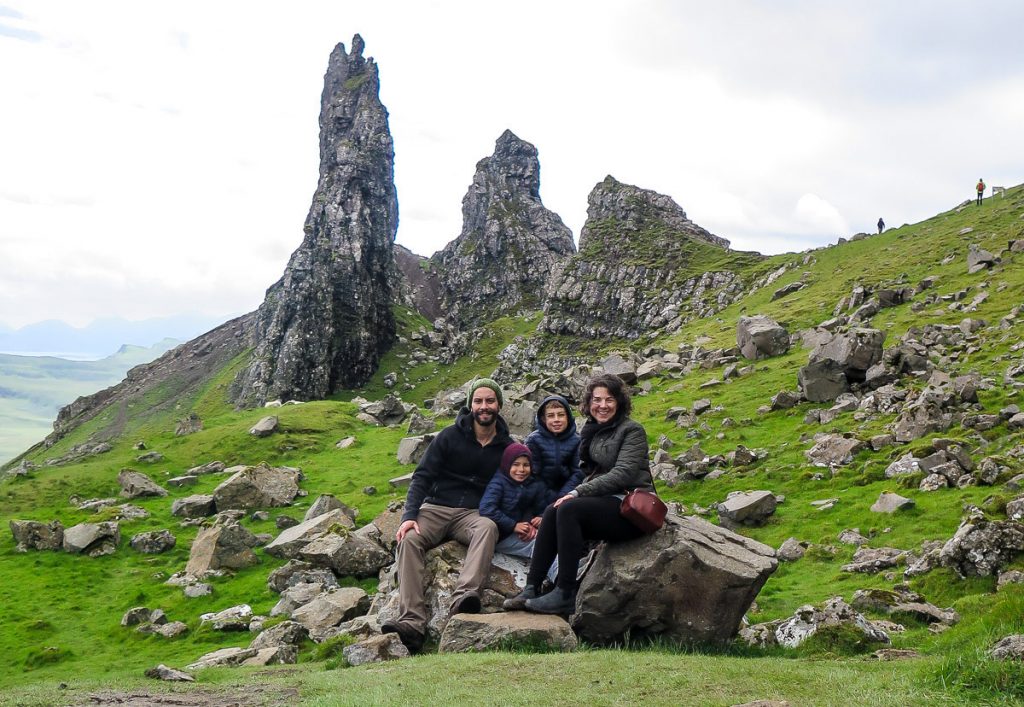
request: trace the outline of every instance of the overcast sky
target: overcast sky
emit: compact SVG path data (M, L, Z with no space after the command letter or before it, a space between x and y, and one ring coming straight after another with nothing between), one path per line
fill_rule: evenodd
M234 315L257 308L300 240L318 173L318 111L323 76L332 47L360 32L380 69L382 100L390 112L400 210L399 243L428 256L460 233L462 200L478 162L507 127L540 151L543 201L579 236L589 191L606 175L670 195L701 225L743 249L770 253L798 251L872 228L880 215L892 226L921 220L971 197L976 178L1005 187L1024 181L1024 54L1020 49L1024 2L705 2L637 1L399 2L117 2L69 0L0 0L0 323L11 327L51 318L81 326L98 317L146 318L179 314Z

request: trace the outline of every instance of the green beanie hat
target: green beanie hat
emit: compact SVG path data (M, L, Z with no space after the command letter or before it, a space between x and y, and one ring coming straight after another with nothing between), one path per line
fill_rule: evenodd
M500 387L493 379L487 378L477 378L470 383L469 390L469 398L472 399L473 395L478 388L485 387L491 389L495 394L500 408L503 404L503 394Z

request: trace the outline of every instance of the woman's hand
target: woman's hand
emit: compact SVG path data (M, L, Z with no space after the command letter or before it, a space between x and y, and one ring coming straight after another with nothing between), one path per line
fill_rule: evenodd
M399 544L410 531L414 531L417 535L420 533L417 522L414 520L407 520L400 525L396 533L396 539Z
M526 541L531 540L536 534L536 529L528 522L523 521L515 524L514 532L521 540Z
M576 498L577 497L571 494L567 494L553 502L553 507L557 507L569 500Z
M535 516L530 522L531 525L535 528L539 528L541 524L542 520L542 516Z

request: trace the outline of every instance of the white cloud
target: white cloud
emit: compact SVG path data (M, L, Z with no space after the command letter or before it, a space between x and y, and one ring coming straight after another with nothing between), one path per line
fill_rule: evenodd
M1017 156L1024 152L1024 60L1012 40L1024 11L1011 2L993 3L984 14L939 1L925 14L888 3L733 2L710 5L644 0L635 3L522 1L515 10L474 2L302 2L286 8L265 2L83 3L73 0L8 0L4 22L23 37L0 36L0 65L19 69L0 73L0 155L0 323L15 325L53 317L82 324L98 316L146 317L193 311L229 314L256 308L296 247L317 179L319 96L330 50L359 31L380 68L382 100L390 111L400 208L399 242L424 256L442 247L461 229L461 203L477 162L507 127L540 149L543 199L578 234L585 219L587 193L606 175L672 195L692 219L744 250L798 250L871 228L880 215L890 224L919 220L966 199L977 176L1008 186L1021 181Z

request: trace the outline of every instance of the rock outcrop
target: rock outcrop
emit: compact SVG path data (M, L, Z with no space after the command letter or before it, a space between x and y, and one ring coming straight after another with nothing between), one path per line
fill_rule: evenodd
M651 536L636 541L608 545L599 551L580 587L572 625L578 635L589 642L603 644L621 641L624 637L659 636L671 641L725 643L737 634L744 614L778 563L772 548L691 516L681 517L670 515L663 528Z
M394 155L386 108L380 103L378 73L375 61L363 57L364 40L356 34L350 54L341 43L332 52L325 77L320 116L320 178L305 225L303 242L291 257L282 278L270 288L258 312L253 341L255 349L251 363L235 380L234 395L239 406L261 405L276 399L318 400L341 388L362 385L374 372L381 356L395 339L395 324L391 309L396 271L392 247L398 223L398 208L393 176Z
M663 327L674 328L692 316L703 316L722 309L740 294L743 286L737 275L729 270L729 263L761 258L755 254L728 252L729 241L714 235L689 220L683 210L668 196L622 183L609 176L594 188L588 198L588 217L580 236L580 252L553 272L545 296L544 316L539 329L552 333L592 337L609 336L636 338Z
M572 235L558 215L543 206L540 196L540 167L537 148L507 130L497 139L494 154L478 161L472 183L463 200L463 227L459 236L430 259L441 284L441 308L449 319L464 328L521 309L535 309L541 306L541 295L553 268L576 252Z

